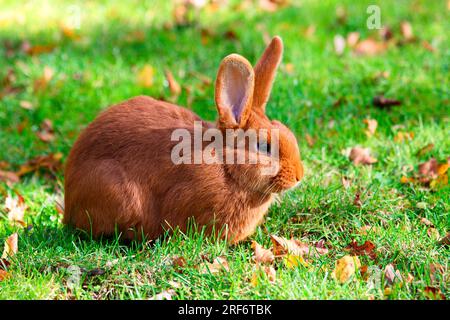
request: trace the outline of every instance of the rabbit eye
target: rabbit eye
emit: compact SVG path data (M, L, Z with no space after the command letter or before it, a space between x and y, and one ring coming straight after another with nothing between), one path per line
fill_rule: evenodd
M261 143L257 142L257 150L262 153L269 155L271 154L271 145L268 143Z

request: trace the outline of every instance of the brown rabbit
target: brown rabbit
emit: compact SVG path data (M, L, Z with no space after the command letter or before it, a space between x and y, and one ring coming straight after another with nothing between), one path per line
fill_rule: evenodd
M304 174L296 139L290 130L278 121L270 121L265 114L265 109L277 69L282 56L283 46L280 37L274 37L254 69L244 57L234 54L228 56L222 61L216 78L215 99L219 117L215 125L202 120L190 110L145 96L140 96L110 107L99 115L82 133L73 147L68 158L65 174L65 204L64 223L87 231L95 237L120 232L128 239L144 236L148 239L156 239L168 228L178 227L185 231L188 219L193 218L198 225L207 227L208 232L224 229L229 242L235 243L249 236L262 221L272 201L275 194L297 185ZM178 142L171 139L173 131L182 127L192 133L195 121L201 124L204 130L216 128L223 132L240 129L267 130L268 134L275 130L279 132L279 147L278 170L270 175L261 174L262 164L204 164L175 164L171 157L172 150ZM221 152L231 152L225 143ZM250 152L249 148L246 152L246 160Z

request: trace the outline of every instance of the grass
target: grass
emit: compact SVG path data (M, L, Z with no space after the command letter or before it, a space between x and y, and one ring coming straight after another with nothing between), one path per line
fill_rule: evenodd
M190 104L192 109L206 119L213 120L216 114L213 98L213 85L203 85L200 74L213 79L221 59L230 52L238 52L254 63L264 48L263 33L281 35L285 44L284 62L277 77L268 108L268 115L285 123L296 133L307 173L300 187L283 195L279 203L272 206L266 220L249 240L230 248L224 242L204 238L200 232L176 233L150 244L140 243L124 245L118 239L95 241L63 226L55 205L62 192L64 178L61 171L54 178L43 174L27 174L15 185L0 183L0 242L14 232L19 233L19 249L8 270L11 276L0 282L0 299L145 299L173 287L175 291L174 299L426 299L426 286L433 286L450 298L449 248L437 245L436 240L427 234L428 227L420 222L423 217L431 221L442 237L450 230L449 186L433 190L414 184L402 184L400 180L410 166L416 172L418 164L434 157L443 162L450 156L449 121L449 14L446 1L294 1L294 6L268 13L255 8L239 9L235 1L216 12L205 9L192 17L194 23L185 27L173 26L172 5L167 1L115 1L89 2L65 1L31 2L0 0L0 40L13 48L9 56L7 46L0 47L0 79L12 68L16 76L15 85L21 89L0 99L0 160L9 163L11 171L35 156L60 152L64 161L79 132L106 106L140 94L169 98L170 93L163 74L166 68L172 71L179 83L190 88L190 95L185 89L175 102L181 105ZM270 234L296 238L309 243L324 239L331 249L328 254L312 260L310 266L287 267L283 261L276 261L277 279L273 284L263 275L255 287L250 281L255 270L250 239L270 248ZM372 56L355 56L348 47L342 56L335 55L333 44L334 35L358 31L362 38L377 37L379 31L366 28L366 7L375 2L381 7L382 25L389 25L398 39L400 21L410 21L418 41L390 48L383 54ZM384 279L372 288L360 273L343 286L330 276L336 260L348 253L344 249L354 238L359 244L369 239L376 245L378 258L374 261L363 255L360 264L383 270L390 263L401 272L404 281L386 289ZM26 228L11 224L2 205L5 197L20 192L28 206L25 216ZM341 151L356 145L369 147L379 160L373 166L354 166ZM197 266L218 256L226 256L230 271L217 274L202 274ZM78 40L63 35L61 27L78 7L82 10ZM35 135L44 119L53 120L56 138L51 144L40 141ZM154 83L149 89L136 84L137 74L145 64L155 69ZM33 56L25 54L19 47L24 40L35 45L56 45L53 51ZM379 94L400 100L402 105L389 110L373 107L372 98ZM56 73L45 89L34 93L33 85L47 65ZM376 119L379 125L375 136L365 136L364 118ZM82 268L80 285L71 287L70 266ZM414 133L414 138L400 143L393 140L398 130ZM174 256L185 257L186 264L180 273L171 263ZM431 151L419 157L415 153L430 142L435 145ZM347 14L345 21L336 19L337 8L344 8ZM432 272L430 264L441 264L444 270L442 274ZM341 181L343 176L353 179L350 188L344 188ZM31 111L20 107L20 101L29 101L34 107ZM429 41L436 50L431 52L422 46L421 40ZM306 133L317 139L313 146L307 145ZM306 29L315 25L315 32L307 37ZM353 204L357 192L361 200L361 206ZM232 30L238 39L223 36ZM389 72L388 78L376 76L381 72ZM372 227L366 234L360 229L367 225ZM409 273L414 280L406 281Z

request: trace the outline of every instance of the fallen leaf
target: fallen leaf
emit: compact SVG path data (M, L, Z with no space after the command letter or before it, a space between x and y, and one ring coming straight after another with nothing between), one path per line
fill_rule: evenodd
M346 41L344 37L340 35L336 35L333 40L334 48L335 53L338 55L342 55L345 49L346 43Z
M143 66L143 67L139 72L137 77L137 81L139 85L146 88L150 88L153 84L154 72L154 70L152 66L148 64L147 64Z
M427 226L433 226L433 223L424 217L423 216L420 220L421 223Z
M430 143L428 144L417 151L416 156L419 157L420 157L428 153L434 148L434 144L432 143Z
M404 22L401 22L400 27L401 33L405 41L409 41L407 42L414 40L414 36L412 27L410 23L406 21L402 21Z
M209 273L213 274L218 273L223 270L224 271L229 272L229 268L228 261L223 257L218 257L214 259L213 263L205 262L200 272L204 274Z
M350 252L351 255L362 256L367 255L371 260L375 260L377 257L377 255L375 251L376 247L374 243L368 240L363 243L362 245L358 245L356 241L352 239L352 241L345 249Z
M163 291L148 299L151 300L172 300L172 298L175 294L175 290L171 289L170 289Z
M450 246L450 232L448 232L445 237L441 238L443 239L440 239L438 243L441 245L443 245Z
M370 154L370 149L368 148L355 147L351 149L349 156L349 160L353 162L356 166L361 164L365 165L369 165L377 162L377 159L372 157Z
M271 266L264 266L260 267L260 265L252 275L251 280L252 281L250 281L253 287L256 287L259 283L259 279L263 273L264 274L265 274L270 283L274 283L276 280L276 270Z
M48 119L44 119L40 126L40 132L39 130L36 134L38 138L42 141L47 143L53 141L55 138L52 121Z
M51 44L49 45L35 45L33 46L28 43L24 42L22 45L22 50L27 54L32 56L39 55L52 52L56 47L56 46Z
M414 276L410 273L408 273L406 281L406 283L412 283L414 280Z
M32 110L34 108L32 103L28 101L24 100L23 100L19 102L20 107L21 107L27 110Z
M15 183L19 182L19 176L15 173L10 171L6 171L0 170L0 181L10 182L11 183Z
M414 137L414 133L412 132L408 132L398 131L394 138L394 141L397 143L401 143L405 141L409 141L413 139Z
M356 270L360 268L361 264L357 256L353 256L347 255L343 257L336 261L335 268L332 273L332 277L342 284L348 281L355 274Z
M365 132L368 137L370 137L374 135L376 131L378 124L377 120L373 119L364 119L363 122L367 125L367 129Z
M260 244L253 240L251 246L254 251L254 253L253 258L255 262L260 263L272 263L274 260L274 256L271 250L263 248Z
M347 189L351 186L352 182L352 179L348 178L349 177L342 176L341 180L342 184L343 185L345 189Z
M61 158L62 160L62 153L57 153L53 154L46 155L38 156L28 161L24 164L20 166L19 170L15 173L20 177L29 173L38 171L41 169L48 171L52 173L60 170L62 167Z
M8 213L8 218L10 221L17 222L23 226L25 226L24 218L24 214L27 207L22 196L18 195L18 197L12 197L8 195L5 200L5 202L4 206L6 210Z
M7 271L0 269L0 281L6 280L6 279L10 277L10 275Z
M311 251L308 244L307 244L295 239L291 239L289 240L285 238L274 235L271 235L271 239L273 244L273 252L275 256L279 257L287 255L288 253L296 256L315 255L319 254L319 255L328 253L328 249L316 247Z
M442 293L440 289L435 287L427 286L426 288L425 286L424 292L425 296L429 299L436 300L440 299L441 300L446 300L446 298L444 294Z
M398 271L400 270L395 270L392 264L388 264L385 268L384 274L388 284L391 285L397 282L402 282L403 280L400 272Z
M363 55L372 56L380 54L384 52L387 48L387 47L386 43L379 42L373 39L369 38L361 41L356 44L353 49L356 54L359 55Z
M6 259L14 256L18 251L18 234L16 233L14 233L6 239L4 246L4 250L2 255L2 259Z
M427 235L432 239L436 241L438 241L441 237L438 230L436 228L432 227L429 227L427 231Z
M179 96L181 92L181 88L177 81L175 79L173 75L170 70L166 70L165 75L166 75L166 79L168 83L170 92L173 97L177 97Z
M48 66L45 66L43 71L43 75L34 81L34 86L33 88L35 93L40 91L44 91L48 86L49 82L50 82L54 75L54 70Z
M423 42L422 40L422 47L429 51L430 52L436 52L436 50L428 41L424 40Z
M308 262L301 256L291 254L287 254L287 255L284 260L286 266L290 269L294 268L300 265L301 265L307 268L310 266Z
M313 147L316 141L316 139L312 137L312 136L307 133L305 136L306 141L309 147Z
M348 46L352 48L358 43L360 36L359 32L350 32L347 36L347 42Z
M394 99L386 98L383 96L375 96L372 101L373 105L381 109L389 109L394 106L398 106L402 104L401 103L399 100Z
M186 266L186 261L184 257L179 256L175 256L172 260L172 266L178 271Z

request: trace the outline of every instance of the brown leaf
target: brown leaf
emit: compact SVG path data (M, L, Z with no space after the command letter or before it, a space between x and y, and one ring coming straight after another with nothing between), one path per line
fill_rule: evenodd
M251 246L254 251L254 253L253 258L255 262L260 263L272 263L274 260L274 256L271 250L263 248L260 244L253 240Z
M377 159L370 156L370 149L368 148L355 147L351 149L349 156L349 160L353 162L356 166L361 164L365 165L369 165L377 162Z
M168 83L170 92L173 97L177 97L179 96L181 92L181 88L177 81L175 79L173 75L170 70L166 70L165 75L166 73L166 79Z
M412 132L408 132L398 131L394 138L394 141L398 143L401 143L405 141L409 141L413 139L414 137L414 133Z
M419 164L419 174L422 176L432 178L436 178L438 174L438 163L436 159L435 158L431 158L431 159L423 163Z
M440 289L435 287L427 286L424 290L424 294L426 295L428 299L436 300L440 299L441 300L446 300L446 296L442 293Z
M25 226L24 217L25 210L27 209L27 205L25 204L24 199L22 196L18 195L18 197L14 197L14 198L9 195L5 198L5 202L4 206L6 210L8 213L8 218L10 221L17 222L23 226Z
M401 105L401 102L399 100L386 98L383 96L375 96L372 101L373 105L381 109L389 109L393 106L397 106Z
M172 265L176 271L180 271L182 269L186 266L186 261L184 257L180 256L177 256L172 259Z
M347 42L348 46L352 48L358 43L360 36L359 32L350 32L347 36Z
M358 55L364 55L371 56L378 55L384 52L387 48L387 47L386 43L376 41L376 40L368 38L357 43L354 47L354 52Z
M429 227L427 231L427 235L434 240L438 241L441 237L438 230L436 228L432 227Z
M410 41L414 40L414 36L412 27L410 23L406 21L402 21L404 22L401 22L400 27L401 33L405 41Z
M54 70L51 68L47 66L45 66L43 71L43 75L37 79L35 80L33 89L34 89L35 94L37 92L43 91L47 88L49 83L53 77L54 75Z
M450 246L450 232L448 232L445 237L441 238L443 239L440 239L438 243L441 245L443 245Z
M312 137L312 136L307 133L305 136L306 141L309 147L313 147L316 141L316 139Z
M171 289L169 289L164 291L163 291L159 293L154 296L150 297L149 300L172 300L172 298L175 294L175 290Z
M10 275L7 271L0 269L0 281L2 281L10 277Z
M436 52L436 50L428 41L424 40L423 42L422 40L422 47L431 52Z
M428 144L417 151L416 156L419 157L423 156L424 155L431 151L434 147L434 144L432 143L430 143Z
M14 256L18 251L18 234L16 233L14 233L6 239L4 246L4 250L1 258L4 259L6 259Z
M19 170L15 173L20 177L29 173L38 171L42 169L48 171L52 173L60 170L62 166L61 160L63 155L60 153L53 154L46 155L38 156L28 161L24 164L20 166Z
M392 264L388 264L385 268L384 275L385 273L385 279L386 279L388 284L391 285L395 283L396 282L402 282L403 280L400 272L398 271L400 270L395 270L393 265Z
M336 263L335 268L332 273L332 277L342 284L346 282L355 274L356 270L360 268L361 264L357 256L351 256L347 255L336 261Z
M377 255L375 251L376 247L374 243L368 240L363 243L362 245L358 245L356 241L352 239L352 241L345 249L350 252L351 255L362 256L367 255L371 260L375 260L377 257Z
M341 180L342 184L343 185L345 189L347 189L351 186L352 182L352 179L349 178L345 176L342 176Z
M32 103L28 101L24 100L23 100L19 102L20 107L21 107L27 110L32 110L34 107Z
M420 221L421 223L427 226L434 226L432 222L427 219L423 217L420 219Z
M218 257L214 259L213 263L205 262L202 269L201 268L201 273L205 274L207 273L211 273L213 274L221 272L219 271L224 271L229 272L229 267L228 262L225 257Z
M36 133L37 137L42 141L47 143L53 141L55 138L52 121L48 119L46 119L41 123L40 130L40 131Z
M378 124L377 120L373 119L364 119L363 122L367 125L367 129L365 132L368 137L370 137L374 135L376 131Z
M19 182L19 176L15 173L10 171L6 171L0 170L0 181L3 181L11 183L15 183Z
M32 56L39 55L52 52L56 47L56 46L52 44L48 45L36 45L32 46L28 43L24 42L22 45L22 50L27 54Z
M271 239L273 244L273 251L274 255L279 257L288 254L288 253L297 256L324 254L328 253L328 249L324 248L316 247L311 252L309 245L298 240L294 239L289 240L285 238L274 235L271 235Z

